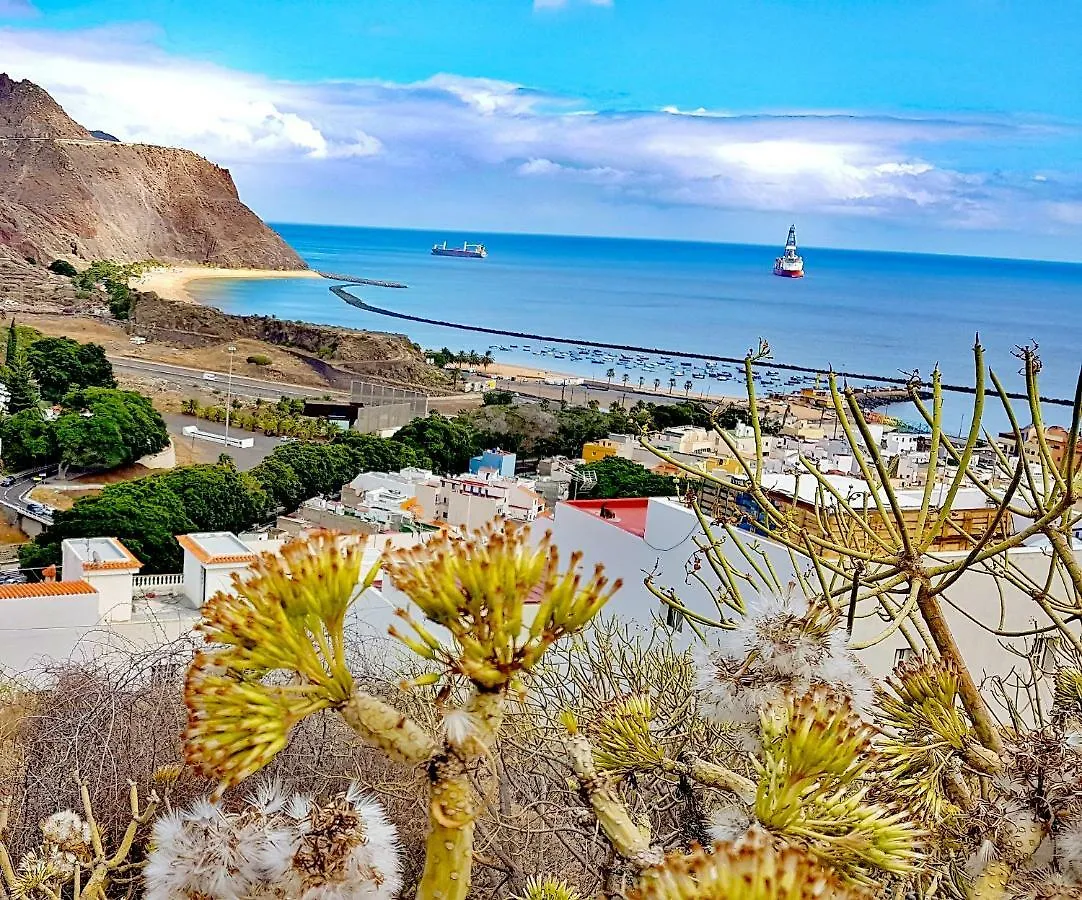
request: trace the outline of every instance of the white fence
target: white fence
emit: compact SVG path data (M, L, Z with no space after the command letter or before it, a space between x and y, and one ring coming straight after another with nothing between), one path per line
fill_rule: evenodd
M177 594L183 586L183 574L175 574L154 574L142 576L134 576L133 581L133 593L140 596L145 596L149 594Z

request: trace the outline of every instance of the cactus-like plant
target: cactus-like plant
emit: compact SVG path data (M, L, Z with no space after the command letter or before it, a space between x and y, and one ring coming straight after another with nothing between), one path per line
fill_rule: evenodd
M793 845L777 846L766 832L754 831L736 842L719 842L709 851L699 847L688 854L672 853L660 864L644 871L636 890L629 895L629 900L770 900L869 900L875 895L866 889L844 881L828 869L823 868L810 854Z
M477 801L468 777L472 766L492 749L508 695L554 643L586 626L620 584L609 584L598 568L589 579L578 573L579 553L563 569L547 538L533 548L521 532L495 524L462 541L443 534L422 547L394 553L385 563L386 573L422 613L423 622L404 609L400 614L412 633L392 629L395 638L437 670L419 679L420 684L462 680L470 687L462 705L445 711L443 735L438 739L386 702L357 689L344 658L344 619L350 605L375 576L374 570L362 578L359 551L327 533L287 546L280 557L262 556L248 581L235 580L233 593L220 593L207 605L202 629L214 647L200 654L189 669L186 688L189 722L186 738L188 761L227 787L260 770L284 747L292 727L304 717L323 709L336 709L361 738L401 761L426 765L429 781L429 825L425 865L418 889L420 900L462 900L469 891Z

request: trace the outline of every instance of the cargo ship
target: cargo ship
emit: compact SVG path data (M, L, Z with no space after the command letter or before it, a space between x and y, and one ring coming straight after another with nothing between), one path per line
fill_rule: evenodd
M798 254L795 233L795 224L789 230L783 255L776 258L773 271L774 275L783 277L798 278L804 276L803 260Z
M473 244L464 242L461 248L457 247L448 247L447 242L445 240L442 244L438 244L433 246L431 251L432 255L454 257L483 259L487 257L487 251L484 245L479 243Z

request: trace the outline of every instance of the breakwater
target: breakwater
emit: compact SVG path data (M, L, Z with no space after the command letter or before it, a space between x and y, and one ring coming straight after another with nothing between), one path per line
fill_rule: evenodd
M329 280L358 285L363 285L395 289L405 289L409 286L403 283L383 280L370 279L351 275L317 271L318 275Z
M744 358L691 352L662 348L602 342L587 339L508 330L441 320L404 313L374 305L352 294L343 286L333 286L329 289L344 302L361 310L388 317L462 331L575 346L630 352L688 360L699 360L744 365ZM767 359L759 361L753 361L752 365L777 370L816 375L833 374L841 378L898 385L903 389L898 393L908 399L909 386L921 389L930 389L931 383L892 376L808 367ZM943 383L940 388L946 392L974 395L976 391L972 386ZM1074 405L1074 400L1041 396L1040 403L1070 407ZM1009 399L1027 400L1027 396L1021 393L1005 392Z

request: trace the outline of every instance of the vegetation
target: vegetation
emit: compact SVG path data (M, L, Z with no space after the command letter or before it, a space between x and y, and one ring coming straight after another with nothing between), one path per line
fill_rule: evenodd
M9 398L7 408L9 413L13 414L28 410L38 410L41 399L37 384L34 380L32 369L22 353L17 353L14 359L8 362L4 369L4 381L9 393Z
M66 337L43 337L30 345L26 352L26 358L43 399L57 403L71 390L83 388L113 388L117 386L112 367L105 355L104 347L91 343L83 344Z
M130 314L132 294L129 284L131 279L138 276L148 269L161 264L153 261L123 264L108 260L99 260L91 263L86 269L72 276L72 281L76 288L86 296L90 296L94 290L102 290L108 298L110 311L116 319L127 319Z
M638 463L618 456L611 456L581 467L582 471L596 473L597 481L594 487L578 491L580 498L592 497L608 499L618 498L662 496L671 496L677 493L677 481L673 477L656 474Z
M247 363L260 366L267 366L271 365L272 361L270 357L264 354L255 354L247 356L246 361Z
M144 564L144 573L178 572L182 555L174 536L195 531L245 531L280 509L291 510L310 497L335 494L361 471L394 469L427 463L427 459L398 441L354 433L342 433L329 443L297 442L280 446L249 473L239 473L229 459L216 465L188 466L107 487L97 496L79 499L70 510L55 513L53 525L22 549L19 557L24 568L37 568L58 562L63 539L107 535L118 536ZM27 424L25 442L35 437ZM51 431L36 439L47 443Z
M253 431L272 436L285 436L305 440L328 439L341 432L341 428L329 419L303 416L304 400L283 397L276 403L270 404L260 399L247 403L238 398L232 398L229 414L230 426L242 430ZM182 403L182 412L211 422L222 423L226 420L226 408L224 404L203 405L197 398L190 398Z
M3 418L0 422L0 432L4 464L9 471L20 471L38 465L44 465L59 459L54 423L46 421L38 407L31 407Z
M55 274L71 278L73 278L78 275L78 271L69 261L58 259L49 264L48 269Z
M514 402L514 395L512 392L503 390L486 391L483 395L483 405L488 406L511 406Z

